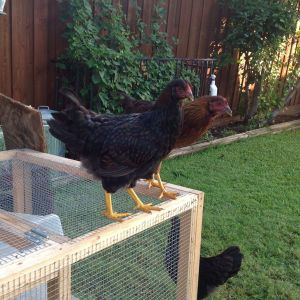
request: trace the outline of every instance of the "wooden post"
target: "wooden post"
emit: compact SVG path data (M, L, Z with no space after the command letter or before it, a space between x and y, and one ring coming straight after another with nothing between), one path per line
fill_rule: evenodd
M23 213L32 213L32 187L31 174L30 170L26 169L25 166L26 163L16 160L12 160L13 194L13 204L14 212Z
M50 300L70 300L72 299L71 290L71 265L67 265L69 266L64 267L58 271L58 276L48 281L47 286L47 299Z
M200 259L201 236L203 207L204 193L198 193L199 205L191 210L186 212L181 216L180 221L179 251L178 273L177 284L177 300L197 300L198 283Z

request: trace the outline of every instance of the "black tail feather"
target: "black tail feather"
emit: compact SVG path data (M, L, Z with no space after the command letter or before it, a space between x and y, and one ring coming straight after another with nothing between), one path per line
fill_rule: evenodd
M199 276L198 291L198 299L203 299L213 292L215 288L225 283L230 278L237 274L240 269L243 257L238 246L231 246L217 256L209 257L201 257L200 260ZM180 221L179 217L174 217L171 221L171 228L168 237L168 241L166 250L165 261L166 268L170 276L175 283L177 283L179 252Z
M231 246L224 251L220 254L216 256L210 257L201 257L200 262L199 278L198 295L198 299L204 299L208 294L212 293L214 289L223 284L229 279L238 273L241 267L243 256L238 246Z
M90 130L90 125L89 120L92 115L89 110L80 105L79 98L72 90L64 88L59 93L63 94L66 100L66 107L64 111L60 112L52 113L53 119L47 121L50 128L49 130L52 135L63 142L70 150L79 155L84 151L85 141L89 134Z

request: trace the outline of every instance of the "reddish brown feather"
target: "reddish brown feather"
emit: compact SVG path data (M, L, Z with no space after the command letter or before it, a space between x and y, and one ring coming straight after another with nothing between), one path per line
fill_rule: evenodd
M215 116L209 112L208 103L210 96L204 96L199 98L198 98L192 102L185 104L183 108L183 114L184 112L183 121L183 127L181 133L177 138L174 148L179 148L188 146L194 143L207 132Z

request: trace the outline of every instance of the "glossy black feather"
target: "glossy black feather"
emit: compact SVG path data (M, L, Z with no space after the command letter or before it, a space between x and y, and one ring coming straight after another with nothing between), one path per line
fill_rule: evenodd
M150 178L153 171L164 157L171 151L181 127L181 105L180 100L173 96L173 87L171 83L166 89L170 89L169 98L153 111L137 114L119 115L103 114L97 115L82 107L76 99L76 96L68 91L66 95L69 99L69 104L65 111L53 114L54 119L49 121L50 131L53 135L66 144L74 153L78 154L83 164L93 175L102 180L102 184L105 190L112 193L122 187L128 186L133 187L137 179L144 178ZM178 82L183 87L186 83L182 80ZM177 80L174 85L179 85Z

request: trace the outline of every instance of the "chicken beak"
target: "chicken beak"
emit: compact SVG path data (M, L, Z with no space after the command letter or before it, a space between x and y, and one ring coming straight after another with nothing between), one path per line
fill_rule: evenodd
M232 116L232 112L231 108L227 105L225 108L223 113L230 116L231 117Z
M188 98L191 102L195 100L194 99L193 93L189 93L187 96L187 100Z
M194 98L192 90L192 86L190 84L186 87L188 88L184 91L186 91L186 96L187 94L186 98L190 101L192 101L190 102L194 101Z

